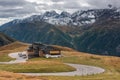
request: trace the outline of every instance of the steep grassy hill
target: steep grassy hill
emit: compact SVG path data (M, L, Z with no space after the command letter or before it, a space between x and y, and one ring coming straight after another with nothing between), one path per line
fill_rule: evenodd
M0 46L1 46L14 42L15 40L11 38L0 32Z

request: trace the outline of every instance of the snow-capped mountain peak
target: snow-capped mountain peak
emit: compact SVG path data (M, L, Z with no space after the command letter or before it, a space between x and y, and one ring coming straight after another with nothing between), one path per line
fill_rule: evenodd
M69 13L64 11L60 13L60 14L55 11L48 11L41 15L34 15L30 17L24 19L18 20L14 20L13 23L29 22L36 21L41 21L56 25L66 25L79 26L88 25L92 24L98 20L102 19L106 18L104 19L111 18L120 18L120 16L118 16L120 13L120 11L119 10L111 9L90 9L92 10L79 11L75 12L72 14Z
M46 17L56 17L60 15L55 11L48 11L44 13L43 16Z
M62 18L67 17L71 17L71 14L67 12L63 11L62 13L61 11L60 17Z

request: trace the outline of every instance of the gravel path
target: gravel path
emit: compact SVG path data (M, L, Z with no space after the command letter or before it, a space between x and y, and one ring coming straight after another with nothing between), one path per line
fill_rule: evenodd
M65 63L65 64L73 67L76 68L76 71L70 72L66 72L52 73L19 73L21 74L33 76L47 76L51 75L56 76L79 76L86 75L99 74L104 72L105 70L99 67L89 66L85 65L75 64ZM9 54L10 57L15 58L17 59L9 62L0 62L0 64L10 64L19 63L26 62L27 58L18 57L20 56L17 54L21 52L16 52L18 53L13 53ZM26 52L22 52L22 54L26 54Z

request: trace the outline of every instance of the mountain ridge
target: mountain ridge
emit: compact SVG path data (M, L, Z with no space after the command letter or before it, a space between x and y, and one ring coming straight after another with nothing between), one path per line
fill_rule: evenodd
M21 23L14 25L14 24L10 26L12 27L6 26L4 28L4 29L1 28L2 31L8 35L15 38L16 39L24 42L31 43L36 42L40 42L48 44L63 45L61 46L65 45L63 46L68 46L72 47L72 44L70 43L71 41L71 37L67 34L63 32L57 28L55 26L45 22L40 22L34 21L36 22L26 23Z

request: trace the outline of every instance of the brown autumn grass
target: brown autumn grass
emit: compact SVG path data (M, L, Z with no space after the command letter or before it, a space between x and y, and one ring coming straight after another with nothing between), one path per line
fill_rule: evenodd
M26 44L21 42L15 41L17 42L12 43L8 45L6 45L2 47L0 47L0 51L17 51L26 50L26 49L29 45L30 44Z
M1 71L0 72L0 80L50 80L44 77L40 77L28 76L23 75L14 73L13 72Z
M51 45L54 47L59 49L63 51L76 51L74 49L62 46L55 45Z

